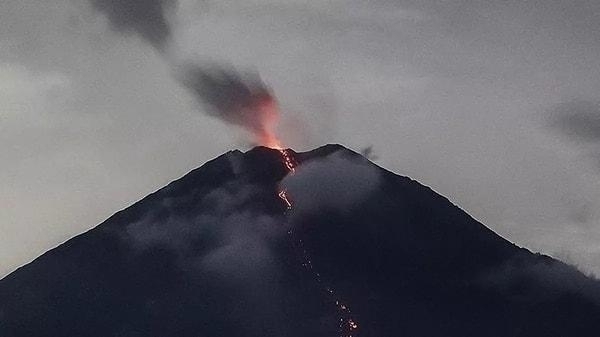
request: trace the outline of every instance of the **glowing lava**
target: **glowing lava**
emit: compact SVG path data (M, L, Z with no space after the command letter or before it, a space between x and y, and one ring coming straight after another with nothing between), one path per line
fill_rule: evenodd
M300 252L302 265L312 275L316 282L320 285L326 296L330 298L331 302L335 304L340 317L339 321L340 337L354 337L358 329L358 325L355 319L353 319L349 307L343 302L332 288L325 285L321 277L320 273L315 270L311 259L301 239L297 239L292 241ZM278 150L282 156L283 162L289 174L295 175L297 163L293 156L289 150L281 148L280 143L276 138L273 138L277 144L274 148ZM284 202L288 211L293 209L293 204L287 194L286 189L281 189L278 193L279 198ZM293 230L289 229L288 234L293 238Z
M283 200L286 205L286 206L289 211L292 207L292 204L287 197L286 191L285 190L281 190L278 194L279 198Z
M252 118L245 118L250 122L245 125L254 135L259 143L265 146L282 151L283 147L280 141L275 134L275 129L279 119L280 112L278 104L274 97L269 93L263 93L253 98L252 103L247 110L241 109L243 115L252 116Z
M277 102L270 93L261 93L252 100L251 111L259 118L251 119L252 123L250 128L258 139L261 144L279 151L284 165L290 175L295 174L298 163L293 156L293 153L288 149L283 148L281 141L275 136L274 129L279 117L279 111ZM339 297L331 287L325 285L319 272L314 269L311 259L301 239L294 239L293 232L291 228L288 233L292 239L292 242L300 253L301 263L304 268L312 275L330 301L335 304L339 315L339 321L340 337L354 337L359 325L353 318L350 309ZM285 189L281 189L278 193L278 197L283 201L288 211L293 210L293 203Z
M286 168L290 171L290 175L295 173L295 168L297 165L297 163L293 157L288 150L283 149L279 151L282 154Z

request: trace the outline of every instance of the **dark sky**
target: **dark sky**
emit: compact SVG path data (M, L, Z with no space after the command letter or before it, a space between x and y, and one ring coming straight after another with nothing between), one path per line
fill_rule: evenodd
M300 151L328 142L339 142L357 150L372 145L379 165L427 184L508 239L578 265L585 271L600 272L600 2L594 0L522 1L309 1L289 0L203 1L149 1L166 4L168 10L162 14L152 7L153 21L165 26L128 25L129 16L108 20L103 4L119 4L114 1L36 0L4 0L0 4L0 179L0 276L70 237L89 228L152 191L231 148L249 148L245 133L207 115L173 74L173 65L181 62L221 62L258 72L278 98L283 110L280 131L286 144Z

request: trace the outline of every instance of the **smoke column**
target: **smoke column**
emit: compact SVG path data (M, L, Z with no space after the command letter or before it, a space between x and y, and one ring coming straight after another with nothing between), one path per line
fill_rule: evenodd
M164 57L174 70L175 78L194 95L198 103L202 104L209 115L230 124L243 128L251 133L256 143L275 148L281 148L280 144L274 134L273 130L278 120L279 112L276 101L270 91L257 74L237 72L234 68L211 64L204 66L193 64L180 65L167 56L167 47L172 38L172 30L167 18L167 14L170 9L177 5L177 0L90 0L93 7L107 17L113 29L121 33L132 33L137 35L152 46Z
M255 140L260 144L280 149L280 145L273 131L279 117L279 110L276 101L271 92L256 73L240 73L230 68L219 66L202 67L195 65L186 65L180 73L179 81L192 92L200 103L204 103L209 114L231 124L239 126L251 132Z

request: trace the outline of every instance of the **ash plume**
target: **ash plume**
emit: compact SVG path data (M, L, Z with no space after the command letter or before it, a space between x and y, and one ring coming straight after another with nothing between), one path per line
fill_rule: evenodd
M160 50L164 49L168 41L171 37L171 29L166 17L166 12L167 8L176 5L177 0L90 0L94 8L106 15L115 30L126 33L132 32L137 34L154 47Z
M167 48L172 38L172 29L167 18L167 10L177 4L177 0L90 0L94 8L106 16L115 30L122 33L133 33L138 35L156 49L172 67L177 81L191 92L197 101L204 106L208 115L215 117L229 124L244 128L252 134L255 142L272 147L279 145L272 131L274 125L278 118L278 112L276 103L270 91L256 73L241 73L230 67L218 65L201 66L197 64L188 64L182 65L173 61L174 58L168 56Z
M202 67L190 64L183 67L178 77L181 83L193 93L198 102L205 105L208 114L230 124L242 127L252 133L255 139L261 144L274 145L275 139L272 130L278 118L278 111L277 104L269 89L256 73L239 73L232 67L213 65Z

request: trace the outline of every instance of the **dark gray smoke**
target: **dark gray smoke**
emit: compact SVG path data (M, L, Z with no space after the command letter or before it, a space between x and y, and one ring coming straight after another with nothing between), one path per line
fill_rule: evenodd
M109 20L113 28L120 32L124 32L128 33L132 32L137 34L156 48L163 51L171 35L171 29L165 15L167 8L176 4L177 0L90 0L93 6L99 11L105 14Z
M177 70L177 78L195 97L199 103L204 104L209 114L228 123L242 127L251 132L257 142L262 145L273 146L278 145L271 129L278 118L278 113L275 101L269 90L256 74L242 74L229 67L211 65L203 67L196 65L189 64L183 66L173 65ZM137 34L163 54L171 38L171 28L166 17L166 10L176 4L178 0L90 0L94 8L106 15L115 29L120 32Z
M240 73L231 67L213 65L202 67L195 65L188 65L183 67L178 77L182 84L188 88L201 103L205 104L209 114L231 124L243 127L252 133L260 143L269 145L273 138L271 129L278 118L278 111L276 103L268 88L256 73Z
M583 100L574 100L558 104L552 109L549 120L551 126L556 130L572 139L591 159L593 159L596 165L600 165L600 154L597 147L600 142L600 102L596 102Z
M600 104L587 101L572 101L557 105L554 110L554 114L552 122L553 126L557 128L569 136L579 140L596 142L600 140Z

